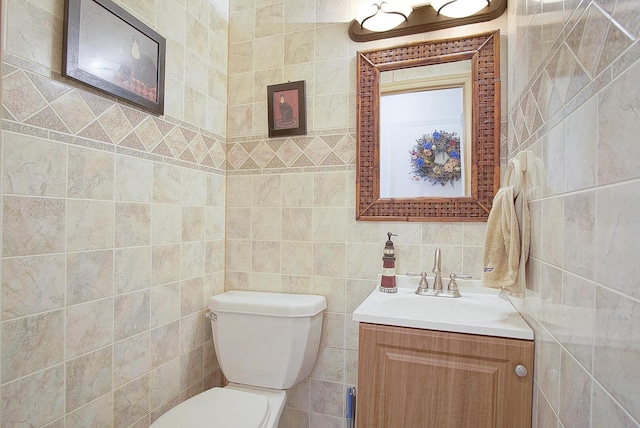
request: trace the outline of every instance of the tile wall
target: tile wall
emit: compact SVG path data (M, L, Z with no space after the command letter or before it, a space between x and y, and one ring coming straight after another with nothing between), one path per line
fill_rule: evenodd
M2 226L0 356L0 425L8 427L144 427L173 405L221 381L208 325L203 315L208 296L224 291L224 270L226 95L228 3L223 2L163 0L119 1L128 11L167 38L166 114L160 118L60 76L64 1L4 0L2 6L2 160L1 164Z
M509 3L509 127L508 150L510 157L523 150L530 150L543 166L541 178L530 183L532 222L532 253L523 310L536 335L534 427L639 427L640 418L640 295L638 262L640 221L640 168L635 136L640 132L637 110L640 103L640 4L634 0L581 0L545 1L515 0Z
M287 0L283 1L232 1L230 7L228 156L227 161L226 272L225 288L322 294L328 302L319 357L311 377L292 389L280 423L280 428L344 428L344 400L346 388L357 383L357 324L351 321L353 309L375 288L375 278L381 271L381 257L388 230L396 234L397 272L431 270L436 246L442 248L444 271L480 275L485 228L485 223L408 223L355 221L355 56L357 50L396 45L415 40L445 38L499 29L506 31L506 15L499 21L452 30L368 43L355 43L348 38L347 29L358 2L327 0ZM267 139L266 86L274 84L305 79L307 96L307 136ZM505 64L507 59L506 37L501 37Z

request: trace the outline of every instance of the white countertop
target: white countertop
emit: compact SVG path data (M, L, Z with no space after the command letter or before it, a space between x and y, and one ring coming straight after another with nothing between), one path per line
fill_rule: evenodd
M457 279L457 283L462 297L458 298L423 296L415 294L420 278L403 275L396 275L398 293L386 293L378 290L381 276L379 274L377 287L353 313L353 321L452 332L530 340L534 338L533 331L510 302L498 296L498 290L480 286L480 280L467 280ZM443 282L445 289L450 278L443 278ZM433 284L433 278L428 278L430 283Z

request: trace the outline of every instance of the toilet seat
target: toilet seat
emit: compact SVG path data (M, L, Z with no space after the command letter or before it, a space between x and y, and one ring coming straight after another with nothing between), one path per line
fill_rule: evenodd
M230 388L220 388L216 387L203 392L181 403L163 415L150 426L154 428L186 428L191 427L214 428L265 428L270 417L269 398L266 396Z

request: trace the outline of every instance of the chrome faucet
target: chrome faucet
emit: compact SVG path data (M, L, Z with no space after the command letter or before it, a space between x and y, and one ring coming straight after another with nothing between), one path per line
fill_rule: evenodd
M456 281L456 278L470 278L469 275L456 276L455 272L450 275L450 280L446 288L443 287L441 272L441 252L440 248L437 248L434 256L434 265L432 271L434 275L434 283L431 287L427 279L427 273L425 272L418 273L412 272L407 272L406 276L420 276L421 278L418 287L415 292L416 294L424 296L431 296L452 297L456 298L461 297Z
M441 275L441 252L440 248L436 248L434 256L434 265L432 271L434 274L434 290L442 290L443 288L442 280Z

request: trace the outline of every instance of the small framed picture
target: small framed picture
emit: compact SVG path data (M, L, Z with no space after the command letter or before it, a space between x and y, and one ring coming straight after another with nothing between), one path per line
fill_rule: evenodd
M270 138L279 137L301 135L306 135L305 81L296 81L282 84L267 86L268 100L268 134Z
M63 62L62 74L137 105L159 115L164 114L164 91L166 40L157 33L110 0L65 0L65 12Z

